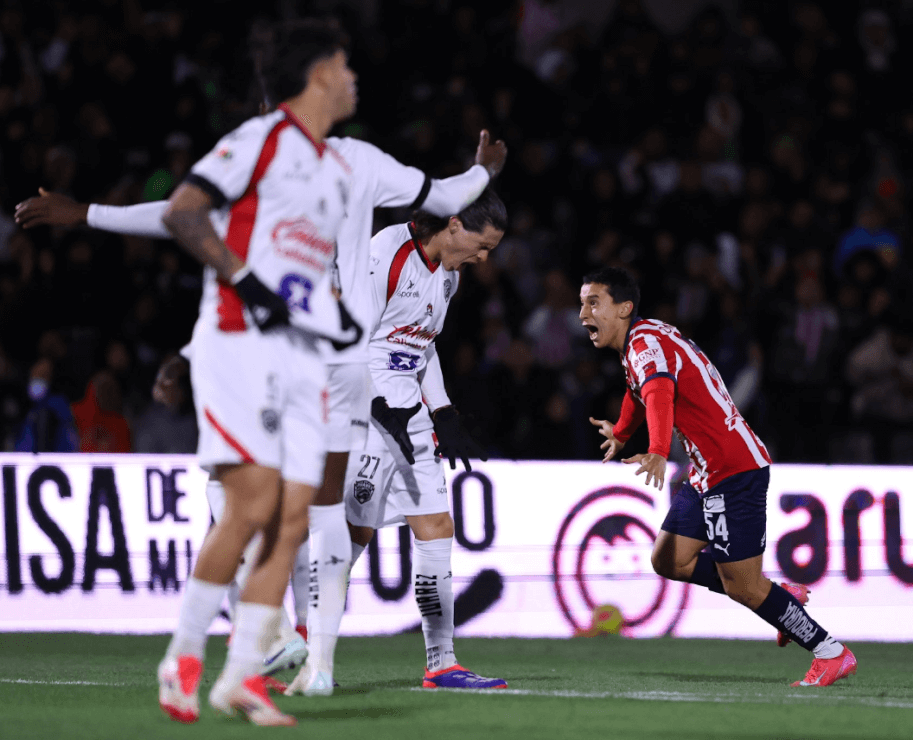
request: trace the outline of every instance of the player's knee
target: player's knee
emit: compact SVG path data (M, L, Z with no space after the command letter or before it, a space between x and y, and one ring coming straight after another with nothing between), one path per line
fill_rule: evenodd
M454 534L454 526L452 518L449 512L443 512L438 514L426 515L410 518L410 524L417 539L424 541L452 538Z
M448 512L435 519L434 525L436 534L435 539L443 539L452 538L454 535L454 523L451 516Z
M676 575L677 570L674 562L659 552L654 551L651 556L651 564L655 573L660 576L668 579L677 580Z
M293 547L296 549L301 546L307 537L309 524L308 507L302 507L292 511L284 511L280 522L279 531L279 538L283 544Z
M222 518L217 522L217 526L228 530L234 530L244 534L245 539L249 539L257 533L265 530L270 523L274 513L268 507L253 503L242 508L238 507L231 507L227 508Z

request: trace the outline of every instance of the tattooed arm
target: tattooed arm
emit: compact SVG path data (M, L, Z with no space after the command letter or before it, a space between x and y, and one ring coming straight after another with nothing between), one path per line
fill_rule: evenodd
M230 282L233 275L244 267L244 262L232 252L216 233L208 215L213 206L211 195L195 185L184 182L176 191L170 199L162 221L177 241L192 255L201 262L214 268L221 279Z
M254 322L263 331L289 323L289 311L285 301L261 282L246 264L226 246L223 240L218 237L209 218L212 202L210 194L191 183L183 183L170 199L162 221L177 241L192 255L204 264L214 268L219 278L232 285L241 299L247 307Z

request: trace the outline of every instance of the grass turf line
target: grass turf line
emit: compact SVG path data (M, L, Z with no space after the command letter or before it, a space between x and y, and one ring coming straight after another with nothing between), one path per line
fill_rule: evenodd
M343 685L332 698L277 697L277 705L299 718L299 728L311 738L365 737L374 740L469 738L569 738L608 734L614 739L691 738L819 738L823 740L910 737L913 732L913 644L852 643L860 663L859 674L828 688L792 689L789 683L802 677L810 664L810 655L794 645L781 650L771 642L612 638L569 640L457 640L457 654L463 665L484 675L507 678L510 689L496 692L419 691L424 653L419 634L381 638L342 638L338 646L336 676ZM74 634L0 634L0 738L129 738L246 738L263 731L240 722L221 719L206 705L206 695L224 659L224 641L219 637L210 640L203 683L201 721L191 727L169 722L157 706L155 670L168 638Z

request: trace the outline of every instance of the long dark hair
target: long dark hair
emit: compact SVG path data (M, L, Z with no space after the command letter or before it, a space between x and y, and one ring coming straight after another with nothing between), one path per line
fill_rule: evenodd
M475 233L481 233L488 224L500 231L506 231L508 222L506 207L503 202L491 186L486 186L478 198L455 215L462 223L464 228ZM422 210L418 210L413 213L413 221L416 234L422 243L427 243L431 237L447 228L450 217L439 217Z

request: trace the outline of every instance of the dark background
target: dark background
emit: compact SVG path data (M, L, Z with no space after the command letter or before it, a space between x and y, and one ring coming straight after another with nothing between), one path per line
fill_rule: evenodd
M481 127L507 142L510 156L497 185L510 213L510 229L489 263L467 270L439 346L452 399L482 422L493 457L597 459L599 439L586 417L616 419L625 384L614 352L593 350L577 318L580 277L601 264L625 265L642 281L641 315L675 323L715 361L737 404L779 461L909 463L913 458L913 347L908 194L913 168L913 112L908 75L913 3L620 0L602 3L492 0L481 5L421 0L332 3L260 0L257 14L236 3L187 4L132 0L6 1L0 14L0 441L3 449L66 448L65 439L84 450L192 451L194 430L188 398L174 410L152 402L149 391L160 361L189 339L200 291L200 268L171 242L119 237L89 230L19 229L11 219L16 204L43 187L88 202L128 204L164 198L220 136L257 110L247 43L262 34L267 19L333 11L353 37L352 65L360 75L360 112L335 133L361 137L435 176L455 175L470 165ZM51 394L40 400L29 398L29 380L52 373ZM377 213L377 228L410 215L386 211ZM73 435L62 434L71 402L76 421ZM646 449L644 431L627 448Z

